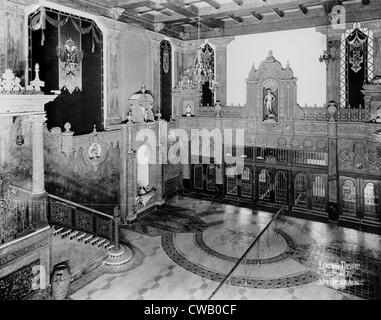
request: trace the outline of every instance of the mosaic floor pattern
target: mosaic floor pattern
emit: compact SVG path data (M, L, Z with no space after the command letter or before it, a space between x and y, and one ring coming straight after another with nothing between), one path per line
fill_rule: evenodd
M206 299L220 283L271 218L271 214L260 211L254 212L250 209L182 197L178 197L162 210L149 214L121 231L123 239L139 249L143 256L140 263L126 273L110 275L105 274L97 277L71 294L71 299ZM228 280L215 297L217 299L380 299L381 285L381 237L331 225L294 218L282 216L273 223ZM345 272L339 272L335 266L345 263Z

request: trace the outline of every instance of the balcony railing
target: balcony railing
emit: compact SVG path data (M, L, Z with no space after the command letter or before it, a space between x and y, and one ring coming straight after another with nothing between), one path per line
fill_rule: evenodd
M55 225L69 229L80 231L105 238L113 242L113 226L114 220L113 216L101 212L91 208L86 207L80 204L49 194L47 197L48 205L48 220L50 225Z
M4 193L0 199L0 244L6 243L21 237L37 229L37 222L33 215L33 201L29 193L14 187L10 186Z

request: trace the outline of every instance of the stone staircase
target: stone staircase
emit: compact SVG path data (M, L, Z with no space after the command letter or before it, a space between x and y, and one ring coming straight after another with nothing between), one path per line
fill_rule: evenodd
M111 241L105 239L105 238L95 236L91 234L72 229L67 228L54 225L52 225L53 232L53 236L57 237L61 237L61 239L65 239L76 240L83 243L84 244L89 244L92 246L96 246L99 248L103 247L104 248L108 250L112 249L115 246L109 242Z

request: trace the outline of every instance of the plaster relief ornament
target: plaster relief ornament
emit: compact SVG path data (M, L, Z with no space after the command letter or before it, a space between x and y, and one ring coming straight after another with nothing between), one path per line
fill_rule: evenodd
M154 26L154 30L155 32L159 32L164 29L165 25L164 23L155 23Z
M187 117L191 117L192 115L192 108L190 104L187 104L185 111L186 111L186 115Z
M118 7L114 7L110 9L110 13L113 18L113 19L118 20L121 15L122 15L125 10L124 8Z
M20 78L16 77L15 76L13 72L9 69L7 69L3 74L0 83L0 94L15 94L19 93L25 89L21 86L20 82Z
M88 150L88 155L90 160L97 159L99 159L101 155L102 150L100 145L97 143L92 143Z
M83 151L83 159L85 164L93 168L94 172L96 172L101 164L106 160L108 152L108 146L105 142L102 135L98 134L98 133L94 124L94 129L89 138L89 140Z
M82 87L81 82L81 62L83 58L83 51L79 50L79 49L70 37L65 43L63 47L61 46L57 47L57 55L60 61L60 67L62 74L60 71L60 82L59 86L61 91L65 87L69 91L70 95L77 87L80 91Z

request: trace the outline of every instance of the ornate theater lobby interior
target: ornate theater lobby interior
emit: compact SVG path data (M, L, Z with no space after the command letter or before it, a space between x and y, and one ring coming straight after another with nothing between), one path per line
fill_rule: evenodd
M208 299L255 238L270 220L273 214L265 212L202 200L183 197L176 197L162 210L146 216L122 230L122 239L129 244L135 254L128 271L122 273L108 274L99 268L91 272L72 285L70 299ZM379 249L381 241L380 236L318 222L303 220L282 215L275 219L268 229L226 282L214 295L214 299L380 299L381 286L380 282L381 258ZM334 268L338 265L344 266L344 274L338 269Z

